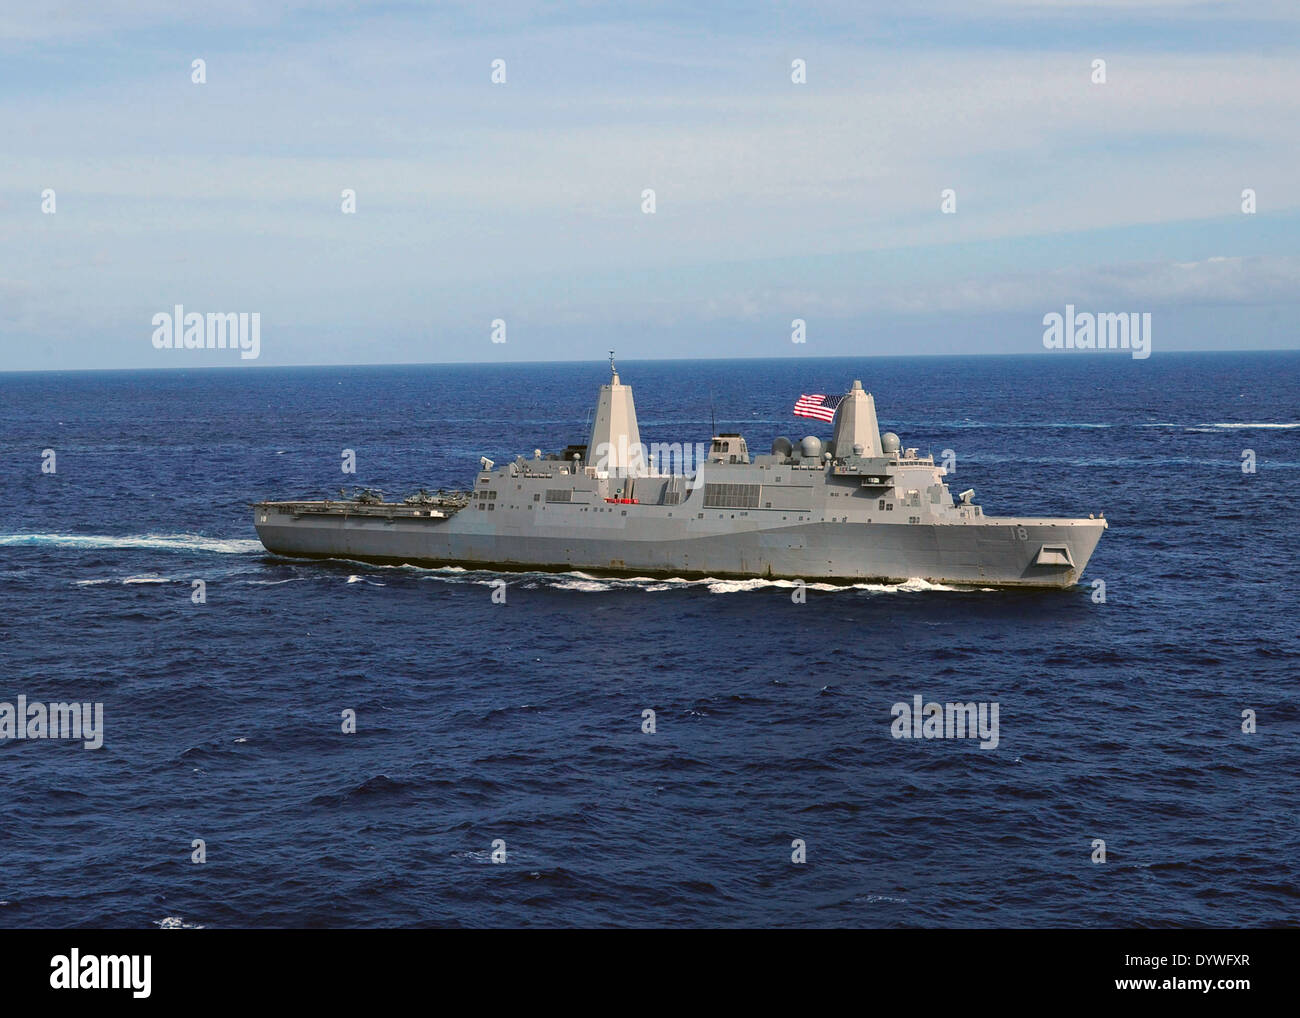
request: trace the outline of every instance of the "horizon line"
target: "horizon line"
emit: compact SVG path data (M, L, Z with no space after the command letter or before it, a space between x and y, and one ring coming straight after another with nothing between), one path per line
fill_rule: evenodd
M28 368L0 369L0 375L197 371L232 371L412 367L487 367L546 364L599 364L604 358L540 359L509 361L464 361L311 363L263 365L245 362L225 365L202 364L186 366L103 368ZM1020 352L869 354L784 355L759 357L645 357L624 359L627 364L689 362L707 363L792 360L930 359L941 358L961 359L980 358L1033 358L1050 355L1055 351L1043 350L1030 353ZM1240 354L1300 353L1298 347L1276 347L1243 350L1219 349L1162 351L1159 356L1193 356L1215 354ZM1088 351L1098 360L1097 354L1124 353L1123 351ZM1080 359L1076 351L1073 359Z

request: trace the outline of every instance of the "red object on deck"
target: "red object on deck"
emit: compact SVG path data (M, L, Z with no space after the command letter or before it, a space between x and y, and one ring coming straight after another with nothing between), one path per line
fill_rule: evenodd
M625 504L639 504L639 500L634 498L607 498L603 499L608 503Z

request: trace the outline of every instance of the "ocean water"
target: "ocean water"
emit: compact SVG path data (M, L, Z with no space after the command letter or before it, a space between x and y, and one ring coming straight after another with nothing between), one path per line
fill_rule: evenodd
M1300 524L1300 354L1251 354L878 359L619 363L635 393L643 441L706 441L711 426L744 432L753 450L826 427L788 414L799 392L842 391L856 377L875 393L882 425L924 450L956 454L955 491L973 486L987 514L1105 514L1111 523L1079 587L1036 593L934 588L922 583L813 589L796 605L788 584L507 574L507 603L491 603L492 573L281 560L260 548L247 502L324 494L357 482L395 495L470 482L478 461L583 441L604 364L0 374L0 700L103 702L103 748L50 740L0 740L0 926L661 926L1072 927L1295 924L1300 913L1300 660L1297 534ZM1000 744L893 738L891 706L913 699L998 703ZM340 473L342 449L357 451L357 476ZM190 602L194 579L206 582L207 604ZM793 839L806 842L807 863L791 863ZM1258 732L1242 733L1242 711L1256 711ZM356 711L356 734L341 732L343 710ZM657 713L655 735L640 730L645 708ZM1093 839L1105 839L1107 862L1093 864ZM206 863L191 862L193 839L205 840ZM56 452L56 473L41 472L43 449Z

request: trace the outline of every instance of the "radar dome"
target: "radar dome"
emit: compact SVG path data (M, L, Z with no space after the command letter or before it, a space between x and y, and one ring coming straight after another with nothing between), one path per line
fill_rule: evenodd
M900 448L900 440L898 434L891 432L886 432L881 438L882 449L885 454L894 454L898 452Z
M780 436L773 441L771 449L772 454L784 457L788 457L793 450L793 446L789 438L784 436Z
M801 440L801 452L802 456L812 458L819 458L822 451L822 442L817 436L807 436Z

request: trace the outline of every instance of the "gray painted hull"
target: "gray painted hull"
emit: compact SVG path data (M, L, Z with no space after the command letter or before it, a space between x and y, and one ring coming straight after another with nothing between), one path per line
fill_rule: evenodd
M1077 582L1107 525L1104 519L990 518L966 491L958 505L944 479L949 470L914 448L903 449L896 434L880 435L872 398L857 381L835 409L835 438L826 446L814 435L797 444L779 437L770 454L751 458L742 435L717 434L693 472L652 469L643 453L630 387L621 383L611 359L611 381L601 389L588 445L499 465L484 457L471 491L433 498L423 491L402 503L385 503L372 491L338 501L264 502L254 505L254 522L263 544L275 554L432 566L450 565L499 570L579 571L636 575L780 578L840 582L925 580L934 583L1060 588Z
M388 564L449 565L500 570L581 571L603 574L785 578L836 582L925 580L934 583L1065 588L1078 581L1106 526L1105 521L983 517L971 522L935 524L820 522L765 526L752 521L630 518L614 513L585 520L583 527L544 525L531 519L504 528L466 511L446 519L388 519L345 514L298 514L270 503L255 507L256 532L269 551L286 556L347 559ZM1068 564L1040 564L1042 546L1069 547Z

